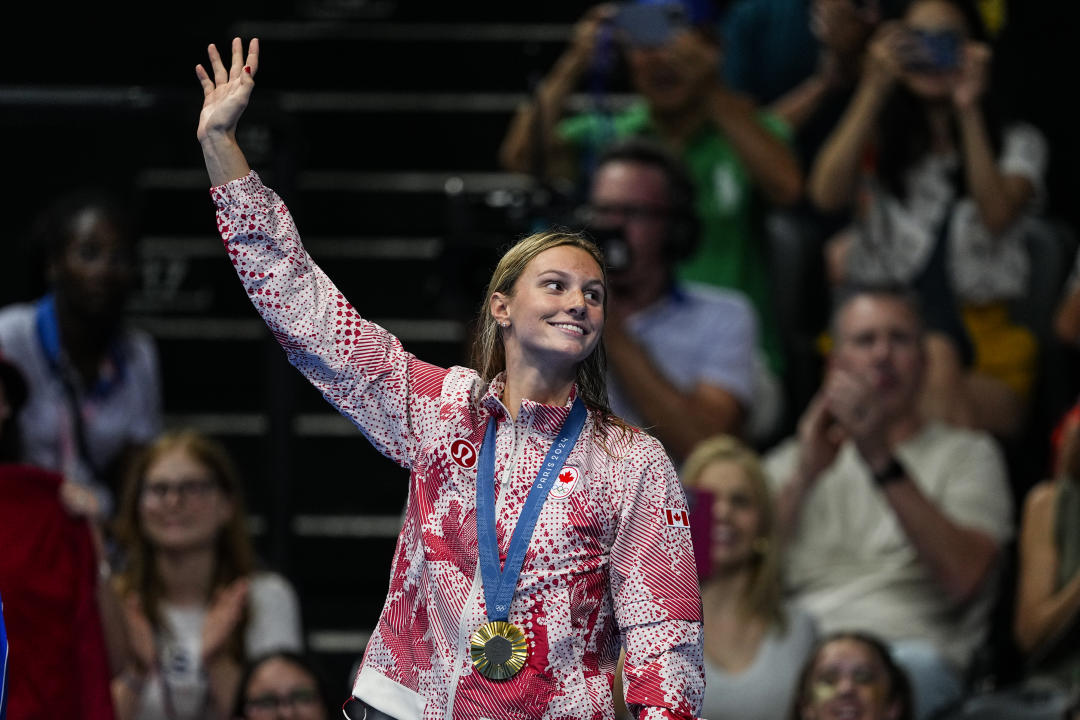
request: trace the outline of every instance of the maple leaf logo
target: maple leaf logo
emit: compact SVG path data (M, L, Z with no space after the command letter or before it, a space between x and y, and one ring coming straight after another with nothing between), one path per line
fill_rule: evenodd
M558 477L559 481L563 483L567 483L572 482L575 478L575 474L568 470L564 470L564 471L560 473Z

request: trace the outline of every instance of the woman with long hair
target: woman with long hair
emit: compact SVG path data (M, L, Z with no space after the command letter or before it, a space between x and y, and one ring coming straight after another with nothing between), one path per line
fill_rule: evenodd
M370 718L586 717L611 706L612 680L621 638L627 647L626 700L644 718L695 716L701 701L701 613L684 494L662 445L612 416L607 405L601 340L605 317L606 277L600 250L582 236L557 232L540 233L518 241L499 260L480 309L474 368L440 368L418 360L384 329L362 318L305 251L284 202L252 172L236 141L236 125L249 100L258 63L258 40L251 40L245 62L242 40L235 38L229 71L213 45L209 46L210 70L196 68L205 94L198 130L226 249L251 300L298 369L385 455L411 471L408 499L385 604L354 683L349 713Z
M133 462L124 488L116 529L123 567L112 581L125 615L129 663L112 685L119 720L227 718L232 710L243 665L248 657L274 649L300 649L302 645L298 601L290 583L275 573L257 571L246 523L240 480L227 453L219 443L193 430L180 430L163 433Z
M991 50L975 0L913 0L899 19L883 23L871 39L854 97L814 162L809 185L810 199L824 212L852 208L856 218L853 226L828 245L832 282L902 282L918 289L927 312L929 367L922 405L928 416L1010 437L1021 428L1035 369L1036 346L1033 332L1010 317L1009 302L1026 295L1029 261L1025 243L1028 221L1039 211L1048 156L1045 138L1034 126L1005 117L1006 108L991 81Z
M818 635L814 621L803 609L783 603L780 570L780 545L776 533L774 509L764 471L755 452L733 436L719 436L700 443L686 461L680 474L701 522L693 525L701 586L705 632L706 696L702 714L716 720L782 720L796 690L798 674Z
M1054 684L1074 698L1080 693L1080 399L1059 421L1052 438L1054 447L1052 477L1034 485L1026 495L1019 534L1017 588L1014 629L1017 644L1025 660L1025 674L1029 681Z

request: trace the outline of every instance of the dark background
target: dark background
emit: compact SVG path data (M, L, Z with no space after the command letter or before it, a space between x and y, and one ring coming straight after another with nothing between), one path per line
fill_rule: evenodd
M501 245L528 229L533 206L545 202L543 192L528 177L499 175L495 154L516 102L553 63L585 5L578 3L297 2L159 4L127 2L73 7L38 2L21 8L18 22L9 16L0 50L0 131L3 137L3 259L0 263L0 303L32 299L45 289L38 250L29 241L30 222L58 192L86 183L109 186L127 195L143 239L141 284L133 303L133 319L156 335L162 356L168 424L194 425L220 438L235 455L245 478L257 547L266 564L287 574L301 593L306 631L332 682L342 687L382 604L407 481L404 471L377 455L286 362L249 305L221 252L195 132L201 97L193 66L205 61L208 41L226 50L233 35L260 33L263 53L253 102L241 125L241 141L255 169L286 198L314 256L365 315L382 320L420 357L445 365L463 362L468 325ZM1051 140L1048 210L1075 229L1078 222L1076 102L1077 3L1013 2L999 54L1003 78L1021 112L1042 128Z

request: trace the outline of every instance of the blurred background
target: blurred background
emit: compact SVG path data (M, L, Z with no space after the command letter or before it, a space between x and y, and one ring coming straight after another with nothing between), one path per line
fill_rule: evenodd
M282 0L185 5L124 2L73 8L36 2L21 10L30 20L8 23L0 72L0 124L4 137L4 259L0 265L0 304L36 298L46 289L39 249L27 242L30 222L49 200L67 188L88 183L112 186L128 194L140 221L140 281L131 306L134 322L154 335L161 354L167 426L196 426L227 444L244 476L254 538L262 560L292 579L300 595L308 647L325 661L330 678L344 686L382 606L406 491L407 472L384 459L293 370L252 309L220 247L195 129L202 96L193 67L206 61L206 43L227 47L232 36L260 37L263 52L253 103L241 124L241 144L261 176L287 200L311 253L363 314L391 330L416 354L441 366L464 363L470 321L500 248L529 229L553 195L531 177L499 171L496 154L514 110L563 50L583 3L412 3L393 0ZM1077 25L1075 3L1018 3L1010 21L1018 55L1032 61L1015 63L1014 84L1051 141L1051 210L1077 228L1075 115L1072 106ZM604 90L616 105L625 89L617 73Z

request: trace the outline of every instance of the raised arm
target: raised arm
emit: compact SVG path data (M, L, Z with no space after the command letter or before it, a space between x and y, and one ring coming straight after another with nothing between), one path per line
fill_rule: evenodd
M239 37L232 43L232 66L228 74L213 44L209 48L213 80L200 65L196 70L205 92L198 132L212 186L210 193L217 208L217 224L228 255L250 300L293 363L338 411L354 422L381 453L408 467L423 418L430 418L447 371L421 362L405 350L398 339L381 327L363 318L305 250L292 216L284 202L251 171L234 137L237 123L249 99L258 60L258 41L252 39L245 65Z
M540 82L533 97L523 104L515 115L499 150L499 162L505 169L515 172L540 172L545 178L573 176L571 149L557 136L556 127L563 114L565 103L592 61L601 26L614 14L615 8L610 4L601 4L590 9L576 25L571 43L549 72ZM536 158L540 158L541 167L537 167Z
M231 66L227 72L215 44L207 46L212 77L201 64L196 66L195 71L204 92L204 101L198 122L197 138L201 145L211 185L215 187L245 176L251 171L236 139L237 124L249 101L254 85L254 76L257 71L259 55L259 42L257 38L250 40L246 62L243 55L243 45L240 37L235 37L231 47Z
M853 200L861 155L875 128L878 116L900 74L899 59L907 37L902 26L896 23L885 23L877 32L869 47L866 63L854 96L837 125L820 150L811 170L808 185L809 196L814 205L826 212L838 211L850 204Z
M991 53L989 47L980 43L967 43L964 49L962 66L953 94L953 101L959 125L965 163L965 176L983 224L991 233L996 235L1009 228L1022 213L1035 193L1035 187L1028 177L1003 170L999 165L991 143L979 100L985 90Z

